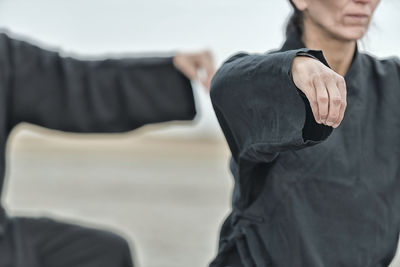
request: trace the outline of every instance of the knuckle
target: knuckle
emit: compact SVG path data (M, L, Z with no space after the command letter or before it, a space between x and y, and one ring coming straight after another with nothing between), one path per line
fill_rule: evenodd
M329 113L328 120L333 121L337 120L339 116L339 113L335 112L330 114Z
M320 112L320 114L321 118L326 119L328 117L328 113L326 112Z
M330 71L325 71L321 73L320 76L324 81L328 81L328 80L332 79L332 73L331 75Z
M334 105L338 106L342 104L342 99L340 97L336 96L337 97L333 97L331 100Z
M315 99L311 100L310 101L310 105L316 107L318 106L318 101Z
M310 75L310 83L313 84L316 82L318 82L320 79L320 75L316 73L314 73Z
M346 88L346 82L344 77L339 75L338 74L337 81L338 85L344 88Z
M305 94L310 104L310 105L317 104L317 102L315 98L316 97L311 96L313 95Z
M310 78L306 83L306 85L307 85L309 89L307 90L312 90L310 89L314 87L314 82L316 82L312 79L314 78Z
M345 83L345 78L342 76L338 74L337 74L336 78L337 82L341 83Z
M317 100L319 103L325 104L329 102L329 100L327 96L319 96Z

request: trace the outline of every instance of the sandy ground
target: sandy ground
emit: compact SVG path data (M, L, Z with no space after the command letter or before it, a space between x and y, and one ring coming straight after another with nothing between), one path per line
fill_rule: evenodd
M160 137L143 130L128 134L102 137L96 136L58 135L42 130L33 132L21 126L14 134L9 143L9 170L4 199L8 208L14 214L22 214L36 216L49 216L87 225L115 230L125 235L133 244L136 262L139 267L205 267L216 253L217 237L220 224L229 211L230 194L232 185L228 169L228 151L224 142L209 139ZM396 261L390 267L400 267L400 261Z

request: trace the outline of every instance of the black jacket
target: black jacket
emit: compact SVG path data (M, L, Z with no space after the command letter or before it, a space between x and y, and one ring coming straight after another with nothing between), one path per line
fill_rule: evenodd
M11 130L19 123L26 122L57 130L85 133L104 133L130 131L146 124L176 120L191 120L196 115L193 94L190 81L173 66L172 58L146 58L114 59L94 61L86 61L62 57L58 53L47 51L26 42L11 39L5 34L0 34L0 193L4 182L5 165L5 148L7 139ZM0 234L5 231L5 211L0 207Z
M218 256L210 266L339 267L387 267L396 251L400 222L400 62L397 58L379 60L369 55L356 51L352 64L346 76L348 104L344 119L337 129L317 124L314 120L308 101L301 94L292 81L290 70L293 59L299 53L309 53L326 63L321 52L306 50L298 34L292 33L279 51L261 55L239 54L230 59L219 69L212 82L211 97L216 114L232 153L231 169L235 180L232 214L226 220L222 228Z

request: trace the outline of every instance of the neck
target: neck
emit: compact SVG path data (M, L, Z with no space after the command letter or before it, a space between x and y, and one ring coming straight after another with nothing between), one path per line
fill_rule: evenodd
M331 35L316 25L309 23L308 24L306 19L304 22L304 30L303 34L302 39L306 47L310 49L317 50L322 50L327 61L331 68L337 73L343 76L345 76L351 65L354 54L356 47L356 41L350 40L341 40Z

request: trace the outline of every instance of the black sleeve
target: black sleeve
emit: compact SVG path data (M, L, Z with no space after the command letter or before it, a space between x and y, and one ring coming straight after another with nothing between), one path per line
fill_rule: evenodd
M332 127L321 125L315 122L307 98L299 96L301 92L295 86L290 73L292 62L295 56L304 52L309 53L326 64L321 52L303 49L260 55L239 54L230 59L218 70L212 82L211 95L213 106L220 124L231 150L233 158L237 161L242 160L257 162L268 162L273 160L279 152L294 149L299 149L306 146L316 144L327 138L332 131Z
M191 120L195 115L195 108L193 94L190 81L173 66L172 58L147 58L113 59L93 61L78 60L73 58L61 57L58 53L47 51L26 42L11 39L4 34L0 36L1 65L5 74L6 86L9 90L9 105L10 127L22 122L27 122L50 128L64 131L83 132L117 132L131 130L146 124L174 120Z

